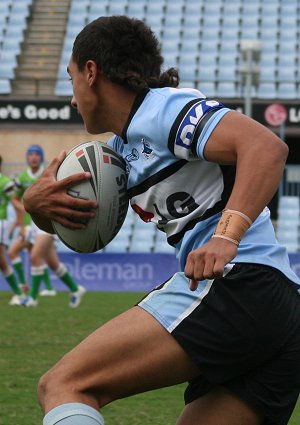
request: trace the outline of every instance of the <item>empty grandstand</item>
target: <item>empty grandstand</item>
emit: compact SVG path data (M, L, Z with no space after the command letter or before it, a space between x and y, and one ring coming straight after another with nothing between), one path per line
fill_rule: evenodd
M239 48L241 40L250 39L260 40L262 45L260 82L252 95L259 99L297 99L299 95L300 68L299 63L299 25L300 13L298 0L251 0L215 0L209 3L202 0L69 0L48 2L47 0L1 0L0 23L1 94L28 95L32 94L65 96L71 94L71 87L67 81L66 68L74 36L84 25L101 15L124 14L145 20L155 31L161 43L166 66L176 66L181 70L182 84L200 87L207 95L229 98L238 98L243 96L243 86L241 82L241 56Z

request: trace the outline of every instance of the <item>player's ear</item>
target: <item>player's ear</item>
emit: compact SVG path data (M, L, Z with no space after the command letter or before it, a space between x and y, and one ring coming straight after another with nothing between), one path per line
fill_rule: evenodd
M99 73L99 70L95 62L91 60L88 60L86 64L87 78L87 79L89 86L93 86L91 85L95 84L97 77Z

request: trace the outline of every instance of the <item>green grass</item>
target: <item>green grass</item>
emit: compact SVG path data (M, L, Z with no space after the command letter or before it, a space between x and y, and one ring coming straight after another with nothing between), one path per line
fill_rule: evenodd
M47 297L39 299L39 307L34 309L7 306L11 294L7 292L0 292L0 384L0 425L42 425L42 415L36 399L36 388L39 377L65 353L92 331L114 316L132 306L141 298L142 294L132 293L119 293L91 292L87 294L81 306L74 310L67 307L68 301L68 293L59 293L55 298ZM173 425L183 406L182 398L185 385L180 385L174 387L151 392L115 402L103 409L104 414L107 425L150 425L154 423L158 425ZM297 407L288 425L300 425L300 402Z

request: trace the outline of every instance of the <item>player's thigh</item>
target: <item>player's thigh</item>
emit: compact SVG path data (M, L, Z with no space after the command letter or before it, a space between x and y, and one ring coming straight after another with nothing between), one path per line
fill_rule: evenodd
M48 249L46 254L45 259L49 267L53 270L57 270L60 264L60 261L57 252L55 244L55 242L51 236L52 239L51 244Z
M30 255L32 260L38 258L42 258L44 259L47 255L48 252L51 247L52 241L51 235L44 233L39 233L41 234L36 234L35 240L33 245L31 251Z
M17 257L22 250L26 249L30 249L31 246L30 243L23 239L19 238L20 239L16 239L10 246L8 250L8 254L11 260Z
M176 425L255 425L259 425L263 423L263 418L259 414L243 401L230 392L226 389L221 387L215 389L203 396L186 405Z
M41 402L46 399L45 411L59 404L74 401L93 403L84 396L91 393L98 404L94 407L101 407L113 400L154 389L168 386L184 382L199 375L199 370L175 340L162 326L156 319L139 307L135 307L108 322L93 333L68 354L45 376L43 384L47 397L41 397ZM60 388L59 395L56 388ZM50 383L52 390L48 388Z
M7 267L7 262L5 256L5 246L1 244L0 245L0 269L5 272Z

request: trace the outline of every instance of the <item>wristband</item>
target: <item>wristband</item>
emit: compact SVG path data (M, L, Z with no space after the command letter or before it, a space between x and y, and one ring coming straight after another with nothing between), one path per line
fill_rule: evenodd
M252 222L250 218L242 212L229 209L224 210L215 230L213 237L225 239L230 241L238 246L242 238L246 232L252 224Z

